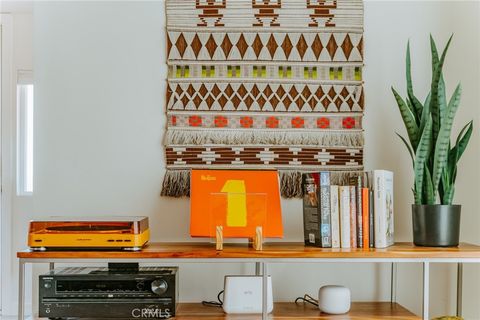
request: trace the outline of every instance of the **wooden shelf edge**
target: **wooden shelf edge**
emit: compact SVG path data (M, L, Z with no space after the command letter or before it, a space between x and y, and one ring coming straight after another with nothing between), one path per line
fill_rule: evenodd
M410 243L397 243L390 247L379 249L364 249L360 248L342 249L307 247L300 243L290 243L280 242L264 244L263 250L257 251L243 244L225 244L223 251L217 251L214 244L193 242L175 243L163 243L151 242L139 252L119 251L80 250L58 251L52 250L41 252L27 250L18 252L16 257L26 259L157 259L228 259L235 258L239 259L254 258L260 259L264 258L275 259L281 258L294 259L305 258L328 259L419 259L435 258L454 259L470 258L480 259L480 246L462 243L457 247L444 248L418 247Z
M360 320L391 320L395 319L410 320L422 319L412 313L398 303L382 302L353 302L350 312L344 315L330 315L322 313L316 308L308 304L298 303L279 302L274 304L274 309L273 313L269 315L269 319L293 319L318 320L337 319L347 320L351 319ZM191 320L195 319L208 320L248 320L261 319L260 315L226 315L220 307L206 307L199 303L180 303L177 309L177 316L173 319L180 320Z

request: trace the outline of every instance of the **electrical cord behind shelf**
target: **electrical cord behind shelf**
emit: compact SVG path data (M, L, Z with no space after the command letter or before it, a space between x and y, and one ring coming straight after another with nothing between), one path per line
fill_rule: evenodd
M218 301L202 301L202 305L206 306L215 307L222 307L223 305L223 301L220 297L224 292L224 290L223 290L218 293L217 298Z
M315 299L308 294L306 294L302 297L299 297L295 299L295 303L298 303L298 301L303 301L304 303L308 303L313 305L317 307L318 307L318 301L319 300Z
M223 305L223 301L220 296L224 293L224 289L218 293L217 298L218 301L202 301L202 305L206 306L217 307L222 307ZM302 302L311 304L318 307L318 300L315 299L308 294L306 294L302 297L298 297L295 299L295 303L298 303L298 301L302 301Z

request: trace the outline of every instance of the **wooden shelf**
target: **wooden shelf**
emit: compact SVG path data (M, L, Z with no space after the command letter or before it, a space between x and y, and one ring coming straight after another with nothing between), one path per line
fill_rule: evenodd
M187 243L151 243L139 252L123 251L55 251L35 252L28 250L18 252L16 257L27 259L160 259L164 258L173 259L208 259L212 258L219 259L253 259L257 258L284 259L314 258L321 259L355 259L359 258L368 259L418 259L435 258L456 259L469 258L480 259L480 246L468 244L462 244L457 247L444 248L420 247L415 246L411 243L397 243L390 247L382 249L363 249L359 248L343 249L333 249L306 247L301 243L287 243L281 242L264 244L262 251L257 251L244 244L226 244L223 251L217 251L213 243L199 243L189 242Z
M273 312L268 319L307 319L311 320L338 319L347 320L351 319L360 320L366 319L373 320L377 319L379 320L398 319L406 320L421 319L400 305L387 302L354 302L349 313L345 315L329 315L322 313L315 307L307 304L297 303L275 303ZM249 320L260 319L261 315L225 315L220 307L207 307L197 303L184 303L178 305L176 320L191 320L195 319L208 320Z

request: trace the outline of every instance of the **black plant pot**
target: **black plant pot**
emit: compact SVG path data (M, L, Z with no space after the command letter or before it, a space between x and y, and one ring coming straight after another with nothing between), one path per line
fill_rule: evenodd
M460 226L461 205L412 205L413 230L414 244L418 246L445 247L458 246L459 242Z

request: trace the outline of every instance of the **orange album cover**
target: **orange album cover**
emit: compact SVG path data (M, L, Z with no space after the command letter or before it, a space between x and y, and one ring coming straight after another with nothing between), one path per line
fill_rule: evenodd
M273 170L268 171L262 170L198 170L193 169L191 173L190 200L190 234L194 237L215 237L216 226L223 226L223 237L253 237L257 226L263 227L263 237L283 237L283 232L278 173Z

